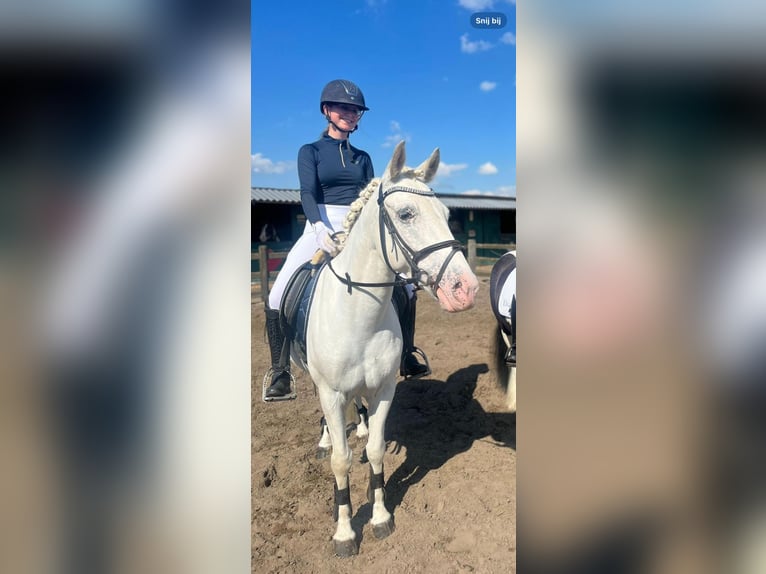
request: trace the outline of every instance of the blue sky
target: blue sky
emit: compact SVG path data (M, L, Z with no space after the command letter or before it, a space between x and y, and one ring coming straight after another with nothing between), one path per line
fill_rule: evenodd
M382 175L397 141L407 140L407 165L419 165L435 147L440 147L442 164L432 186L439 193L515 196L516 172L516 35L515 0L372 0L294 1L289 4L252 0L252 74L251 185L298 189L295 162L300 145L316 140L326 123L319 111L319 97L324 84L335 78L352 79L362 90L369 108L350 142L371 154L376 175ZM471 26L471 14L478 12L501 12L508 21L502 29L482 29Z

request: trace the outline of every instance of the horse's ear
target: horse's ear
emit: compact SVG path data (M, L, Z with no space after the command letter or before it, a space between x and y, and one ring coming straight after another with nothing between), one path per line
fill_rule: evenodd
M432 180L438 169L440 162L440 151L437 147L432 153L430 157L419 166L417 167L415 171L419 179L426 183Z
M392 158L389 163L384 174L384 179L391 180L395 179L400 173L404 167L406 158L405 149L405 141L403 140L396 145Z

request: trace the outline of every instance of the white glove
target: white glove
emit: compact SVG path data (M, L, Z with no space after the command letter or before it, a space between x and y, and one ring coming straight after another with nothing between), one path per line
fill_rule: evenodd
M317 245L321 249L331 256L337 255L339 251L337 246L331 235L331 230L321 221L316 222L318 223L313 224Z

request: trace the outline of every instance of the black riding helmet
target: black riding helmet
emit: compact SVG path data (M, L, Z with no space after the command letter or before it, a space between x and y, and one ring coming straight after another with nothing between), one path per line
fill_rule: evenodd
M366 107L364 96L362 92L357 85L350 81L341 79L330 81L322 91L320 99L320 112L324 114L323 105L326 103L343 103L353 105L358 107L365 111L370 109Z

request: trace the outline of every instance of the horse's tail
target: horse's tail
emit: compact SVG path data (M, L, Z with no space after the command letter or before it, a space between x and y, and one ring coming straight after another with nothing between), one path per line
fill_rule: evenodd
M493 329L491 345L490 345L497 385L506 393L509 382L509 367L505 361L505 355L507 350L507 346L501 326L496 323Z

